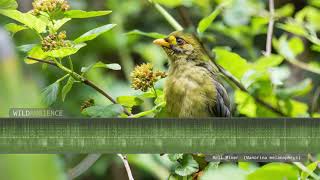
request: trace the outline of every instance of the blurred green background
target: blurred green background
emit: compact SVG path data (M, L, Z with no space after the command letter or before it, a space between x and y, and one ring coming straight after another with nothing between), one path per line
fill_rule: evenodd
M117 24L116 28L100 36L73 56L74 68L78 70L82 67L101 61L105 63L119 63L122 67L122 71L114 71L103 69L91 71L87 77L95 82L114 97L139 94L130 87L130 74L135 65L145 62L151 62L156 69L165 71L168 67L166 56L161 49L152 44L152 38L126 34L135 29L147 32L155 32L167 34L174 30L147 0L69 0L72 9L95 10L113 10L110 15L87 20L75 19L62 28L67 31L68 38L74 39L89 30L108 23ZM4 25L13 21L0 15L1 34L0 39L0 52L7 52L0 55L0 117L8 117L9 108L34 107L46 107L41 101L40 93L43 89L63 75L58 69L37 64L33 65L26 65L22 59L27 55L15 49L22 44L40 43L35 33L29 30L17 33L13 39L7 39L3 30ZM258 60L265 49L267 22L265 17L268 12L268 0L233 0L232 5L226 8L209 28L208 33L203 34L204 41L210 48L217 47L231 50L252 63ZM315 96L320 80L319 75L302 69L288 62L284 62L272 69L272 86L264 85L269 83L270 79L266 80L262 78L257 80L256 86L250 86L250 92L264 96L269 94L269 89L282 99L290 99L290 116L319 117L319 100ZM276 18L277 23L284 23L287 27L275 26L274 37L279 38L284 35L291 38L298 37L297 43L292 42L292 52L288 50L283 53L274 46L273 53L286 57L286 52L293 53L310 68L320 70L319 50L313 50L320 46L315 44L303 35L296 32L300 30L287 21L298 21L297 12L305 11L304 19L318 34L320 18L320 3L316 0L304 1L276 0L275 5L279 17ZM79 162L85 155L68 154L60 155L24 155L0 155L0 179L9 180L37 180L66 179L65 172ZM167 155L129 155L128 157L135 179L168 179L174 168L175 164L168 159ZM256 177L268 179L279 174L280 180L282 173L294 174L298 171L290 166L275 166L272 177L269 169L263 171L264 164L250 163L225 164L215 169L208 175L209 179L244 179L245 175L258 171ZM212 12L223 0L157 0L183 25L185 21L178 12L183 11L189 14L192 23L196 25L204 17ZM64 110L65 115L72 117L81 117L80 109L83 102L91 98L95 100L95 104L110 104L104 97L87 87L77 83L63 103L60 97L51 107ZM77 179L127 179L126 172L120 159L115 155L103 155L91 169ZM270 112L258 107L252 100L226 85L234 106L234 116L263 117L271 117ZM18 9L24 12L31 10L32 0L20 0ZM140 109L145 110L152 108L152 104L145 103ZM284 84L279 91L275 85L279 81ZM162 89L163 80L156 85ZM297 50L299 43L303 45L302 50ZM234 59L229 59L230 67Z

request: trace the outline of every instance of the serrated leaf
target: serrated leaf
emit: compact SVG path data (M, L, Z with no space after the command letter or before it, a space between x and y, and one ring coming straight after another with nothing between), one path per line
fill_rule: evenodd
M117 104L110 104L112 105L102 106L92 106L84 109L82 112L83 115L91 117L105 117L103 118L110 117L118 117L123 111L123 107L121 105Z
M17 9L18 5L16 1L17 0L1 0L0 3L0 9Z
M17 21L25 25L30 28L35 30L39 33L43 33L46 32L46 24L38 18L29 13L23 13L19 11L15 10L4 10L0 9L0 14L1 14Z
M198 33L202 33L206 31L206 30L211 24L215 19L221 12L222 10L222 6L218 6L210 15L204 18L200 21L198 25L197 30Z
M78 52L82 47L86 46L86 44L84 43L80 43L82 44L77 44L72 47L63 47L56 50L53 50L45 52L45 54L49 57L60 58L64 58L64 57L72 55Z
M74 10L70 10L64 13L66 17L71 18L89 18L94 17L107 15L111 13L113 11L90 11Z
M130 107L141 105L144 101L141 99L137 97L133 96L120 96L118 97L117 98L117 103L118 103L126 107L132 108Z
M45 59L47 56L45 52L44 52L40 46L41 45L37 45L35 46L28 52L28 56L31 57L41 59ZM31 60L27 58L24 59L24 60L26 64L32 64L37 63L37 61Z
M70 76L67 82L63 88L62 89L62 96L61 94L62 98L62 101L64 101L66 96L70 91L72 88L74 82L74 78Z
M20 31L27 29L27 27L23 26L13 23L10 23L5 25L5 29L13 34L14 34Z
M110 30L117 25L113 24L108 24L103 26L102 26L91 30L82 35L75 40L73 41L76 43L80 43L92 40L99 36L100 35Z
M121 66L118 64L117 63L105 64L99 61L100 62L98 62L95 64L91 65L87 67L83 67L81 68L81 72L85 73L91 70L91 69L98 68L105 68L113 70L121 70Z
M192 174L198 171L199 169L199 164L193 159L192 155L188 154L185 154L182 159L179 163L175 170L175 173L181 176L187 176Z
M56 82L52 84L45 88L41 94L42 98L42 101L48 106L52 105L56 100L58 95L59 90L59 86L60 86L59 82Z
M307 168L309 170L311 171L309 172L314 172L317 167L319 163L319 161L315 161L317 162L314 162L308 165ZM304 180L305 180L309 177L309 173L308 173L304 171L302 171L301 174L301 179Z
M127 35L139 35L148 37L156 39L161 38L165 38L166 36L166 35L154 32L145 32L138 30L134 30L129 32L128 31Z

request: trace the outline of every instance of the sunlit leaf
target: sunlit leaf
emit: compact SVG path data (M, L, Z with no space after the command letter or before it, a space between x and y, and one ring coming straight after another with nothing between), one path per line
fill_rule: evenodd
M90 11L74 10L70 10L64 13L66 17L71 18L89 18L94 17L107 15L111 13L113 11Z
M166 36L166 35L154 32L145 32L138 30L135 30L128 32L127 35L140 35L156 39L161 38L165 38Z
M45 88L43 92L41 94L43 102L48 106L52 105L56 100L59 92L59 88L60 86L59 82L56 82L52 84Z
M85 73L91 70L91 69L98 68L105 68L113 70L121 70L121 66L119 64L115 63L109 64L105 64L99 61L100 62L98 62L95 64L93 64L87 67L83 67L81 68L81 72Z
M192 155L188 154L184 154L182 159L179 163L175 170L175 173L181 176L187 176L192 174L198 171L199 170L199 166L197 162L193 159Z
M22 52L27 52L31 51L33 47L37 46L37 44L26 44L24 45L18 46L17 49Z
M33 48L28 52L28 56L31 57L41 59L43 59L47 57L46 53L43 51L40 45L35 45L37 46L33 46ZM37 61L31 60L27 58L24 59L26 64L32 64L37 63ZM29 48L28 46L27 48Z
M248 175L247 179L250 180L260 180L279 179L286 179L291 180L295 179L299 179L299 170L294 166L289 164L283 163L270 163L266 165L265 165L258 169L254 172Z
M71 18L62 18L64 19L54 20L54 26L53 27L54 31L58 31L64 24L71 20Z
M280 18L281 17L288 17L292 15L294 11L295 8L294 5L289 3L290 4L287 4L275 10L276 17Z
M72 88L74 82L74 78L70 76L67 82L63 88L62 89L61 95L62 97L62 101L64 101L67 95L70 91Z
M110 30L117 25L113 24L108 24L103 26L102 26L91 30L82 35L75 40L73 41L76 43L80 43L92 40L99 36L100 35Z
M80 43L82 44L77 44L71 47L62 47L58 49L45 52L46 55L50 57L59 58L61 58L72 55L78 52L82 47L86 46L86 44L84 43Z
M16 1L17 0L0 0L0 9L17 9L18 5Z
M172 7L170 8L176 7L180 5L182 5L183 1L184 0L153 0L153 1L168 7Z
M278 55L273 55L273 54L269 56L263 56L258 59L254 64L254 68L260 70L266 69L268 68L277 66L282 63L284 59L283 57Z
M312 87L312 83L311 79L306 79L301 82L297 84L294 85L294 86L281 89L278 89L276 92L279 98L285 99L294 97L301 96L305 95L311 91L313 86Z
M137 97L133 96L120 96L118 97L117 98L117 103L118 103L126 107L131 107L141 105L144 101L141 99Z
M20 31L27 29L27 27L23 26L13 23L10 23L5 25L5 29L13 34L14 34Z
M211 24L220 13L221 13L222 9L223 6L221 5L219 6L208 16L204 18L200 21L198 25L197 30L198 33L202 33L206 31L206 30Z
M299 24L295 23L290 21L285 24L278 23L277 26L279 28L291 33L302 36L306 36L308 33L304 27Z
M310 163L307 167L307 168L310 172L314 172L317 167L319 163L319 161L315 161L317 162ZM304 171L302 171L301 174L301 178L302 180L306 180L309 176L309 173L308 173Z
M217 168L213 168L206 170L200 178L200 180L221 180L225 179L232 180L246 180L246 176L247 172L244 170L243 170L235 165L229 164L224 164L222 165L221 165Z
M123 111L123 107L121 105L117 104L110 104L112 105L102 106L92 106L84 109L82 112L83 115L91 117L118 117Z
M46 32L46 24L42 21L36 17L29 13L23 13L19 11L15 10L4 10L0 9L0 14L1 14L17 21L23 24L32 29L35 29L38 33L42 33Z

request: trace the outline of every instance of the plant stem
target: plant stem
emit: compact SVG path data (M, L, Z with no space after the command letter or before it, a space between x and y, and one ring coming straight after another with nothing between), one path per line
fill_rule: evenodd
M121 159L122 160L125 167L126 171L128 175L129 180L134 180L130 167L129 162L128 164L127 156L121 154L117 154Z
M73 168L68 171L68 179L72 179L71 180L76 178L82 174L86 171L100 158L102 154L89 154L89 155L85 157L82 161Z
M50 60L44 60L31 57L26 57L29 59L43 63L49 64L50 65L55 66L59 68L72 76L74 79L79 81L91 87L97 91L111 101L112 103L117 104L117 103L110 95L95 84L91 81L71 70L59 63L54 59L55 62L53 62ZM124 107L124 113L129 116L132 114Z
M298 162L293 162L294 166L295 165L300 169L305 172L309 175L316 180L320 180L320 177L316 174L303 165L302 163Z
M267 36L266 46L266 50L264 54L265 56L269 56L271 55L272 45L273 28L274 24L274 0L269 0L269 14L270 12L269 20Z
M174 29L178 31L182 31L183 29L183 28L169 13L160 5L152 0L149 0L150 3L153 4L153 5L165 18Z
M156 100L158 97L158 96L155 88L153 84L152 88L154 92Z

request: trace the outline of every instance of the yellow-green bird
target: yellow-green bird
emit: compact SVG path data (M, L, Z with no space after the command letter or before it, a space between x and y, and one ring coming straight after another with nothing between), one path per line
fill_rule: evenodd
M203 49L197 40L190 34L184 33L180 31L177 31L170 34L167 38L161 39L156 39L153 43L161 46L169 57L169 70L167 79L164 88L167 112L170 117L231 117L231 110L229 98L225 89L218 80L218 69L210 60L208 56L203 51Z

